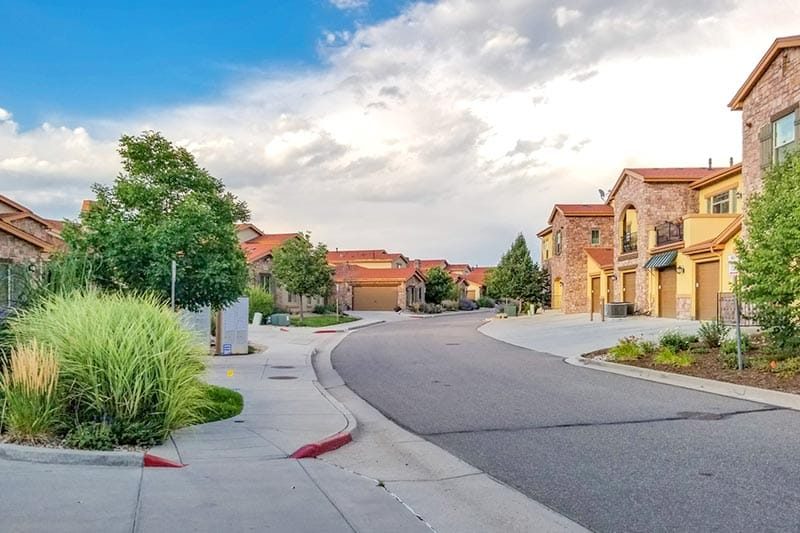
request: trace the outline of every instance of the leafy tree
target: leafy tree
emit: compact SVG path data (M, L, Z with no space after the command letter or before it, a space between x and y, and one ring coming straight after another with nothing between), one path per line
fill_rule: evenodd
M772 168L765 174L763 191L750 198L747 205L746 225L748 236L746 240L738 242L738 264L740 291L742 298L756 307L756 318L778 347L785 349L797 348L800 344L800 152L793 152L783 163Z
M445 299L452 298L454 294L457 294L457 289L454 282L449 273L440 267L433 267L426 273L425 298L428 303L440 304Z
M544 295L543 293L545 273L533 262L524 237L521 232L516 238L511 247L502 257L498 265L487 277L488 293L495 298L507 298L515 300L519 306L526 301L538 306L542 304Z
M123 169L112 186L96 184L91 187L97 198L91 208L81 213L81 225L67 225L63 234L71 253L83 255L91 264L92 281L103 288L157 293L167 300L170 294L172 259L177 261L176 304L192 311L206 305L219 308L229 304L241 295L246 285L247 265L235 232L235 223L249 219L247 205L225 190L223 183L198 165L191 153L155 132L145 132L138 136L121 136L119 147Z
M273 257L273 272L278 282L289 292L300 296L300 316L302 321L304 317L303 296L328 296L332 285L332 270L327 261L327 247L321 243L314 247L310 240L310 235L306 233L287 241L276 250Z

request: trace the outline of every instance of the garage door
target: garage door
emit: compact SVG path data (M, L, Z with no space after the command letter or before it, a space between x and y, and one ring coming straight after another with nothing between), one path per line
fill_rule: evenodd
M378 286L376 287L354 287L353 306L353 310L393 310L397 304L398 298L398 290L397 286Z
M676 302L677 276L676 267L667 267L659 271L659 317L676 318Z
M719 261L712 261L714 262L700 263L696 265L695 285L696 297L696 316L698 320L716 320L717 316L717 301L719 285Z
M591 280L591 312L595 313L600 311L600 301L601 297L600 288L601 285L599 277L592 277Z
M623 287L622 300L628 303L635 304L636 298L636 276L635 272L630 272L628 273L623 273Z

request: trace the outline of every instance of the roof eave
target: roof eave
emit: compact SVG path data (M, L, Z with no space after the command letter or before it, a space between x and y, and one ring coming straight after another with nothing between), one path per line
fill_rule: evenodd
M800 47L800 35L776 38L769 48L729 103L728 106L731 110L735 111L743 109L744 102L769 66L781 51L788 48Z

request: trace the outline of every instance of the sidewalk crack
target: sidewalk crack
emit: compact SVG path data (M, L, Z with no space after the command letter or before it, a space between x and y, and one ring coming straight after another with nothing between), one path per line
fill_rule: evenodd
M329 495L317 482L310 474L304 466L302 461L298 460L297 462L300 466L306 475L316 487L324 496L334 508L354 533L358 533L358 531L350 521L344 514L340 508L335 504Z
M140 512L141 506L141 498L144 470L143 465L140 469L140 474L136 498L136 502L134 508L134 512L133 519L131 527L131 533L136 533L139 529L138 516Z

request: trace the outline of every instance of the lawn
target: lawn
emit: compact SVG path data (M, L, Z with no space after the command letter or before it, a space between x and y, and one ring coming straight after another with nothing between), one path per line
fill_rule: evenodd
M243 408L243 398L240 393L223 387L219 387L214 385L206 384L204 389L208 405L201 410L201 420L197 423L206 423L230 418L239 414Z
M291 317L291 326L317 327L315 328L324 327L351 322L359 320L359 318L345 315L338 316L334 314L328 315L311 315L307 316L301 321L300 317Z

